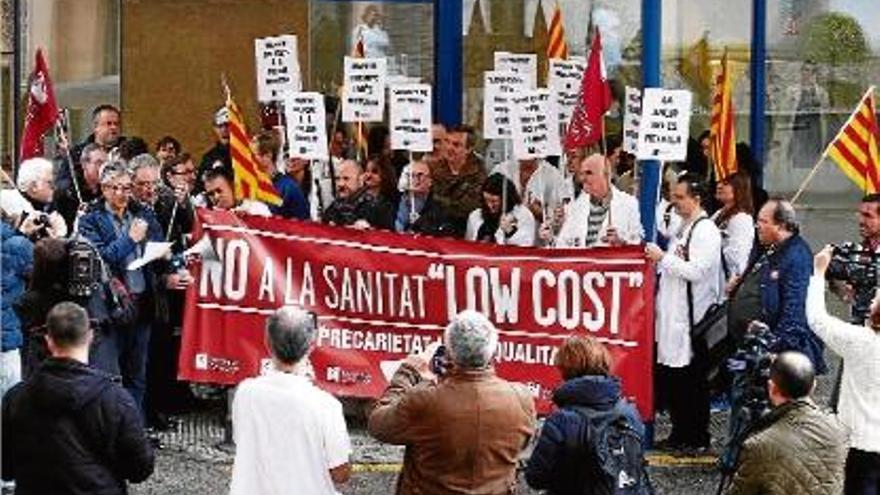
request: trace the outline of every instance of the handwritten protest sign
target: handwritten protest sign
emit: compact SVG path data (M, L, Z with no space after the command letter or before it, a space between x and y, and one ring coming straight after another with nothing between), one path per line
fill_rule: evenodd
M387 72L387 58L366 58L344 57L344 78L342 118L343 122L375 122L383 120L385 101L385 91Z
M510 108L510 98L515 95L527 90L528 82L523 75L510 72L487 71L484 75L484 93L483 126L484 138L489 139L508 139L512 138Z
M668 90L657 88L646 88L644 94L642 102L642 115L640 124L637 154L637 159L648 159L664 161L678 161L686 159L687 144L692 98L691 92L684 90Z
M404 85L390 86L390 106L391 148L397 150L408 150L416 152L429 152L433 150L433 144L431 131L432 117L432 93L431 86L426 84L408 84Z
M582 58L570 58L566 60L558 59L550 59L548 86L554 93L560 122L569 123L573 110L579 96L586 61Z
M494 52L494 70L498 72L513 72L525 76L528 89L533 89L537 87L537 54L519 54L507 52Z
M623 129L623 150L628 153L636 155L638 146L639 130L641 119L641 91L637 88L626 86L625 91Z
M287 140L289 144L290 156L310 160L325 160L329 159L326 135L324 97L320 93L310 92L291 93L285 100L284 107L287 126L286 127Z
M297 37L293 35L283 35L275 37L260 38L255 40L255 50L258 96L259 101L263 102L282 101L284 93L300 91L302 87L300 72L297 55Z
M553 155L557 156L561 154L558 120L552 90L542 88L528 91L512 97L511 115L514 157L519 160L542 158Z

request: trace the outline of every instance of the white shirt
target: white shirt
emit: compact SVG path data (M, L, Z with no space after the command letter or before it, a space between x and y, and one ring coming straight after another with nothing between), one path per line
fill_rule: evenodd
M602 241L609 226L613 226L625 244L639 244L643 238L643 229L640 218L639 204L635 197L616 188L611 186L611 200L595 242L589 246L585 245L588 226L588 219L592 205L590 195L585 192L580 195L574 202L567 205L564 222L556 238L555 247L591 247L608 245Z
M825 283L823 278L815 275L811 277L806 300L806 315L809 326L831 350L843 358L843 371L838 409L838 418L851 429L850 444L852 448L869 452L880 453L880 334L865 326L854 325L833 317L826 310L824 293Z
M502 245L531 246L535 246L537 226L533 215L529 209L520 204L512 208L511 213L516 220L517 230L513 235L507 238L501 228L498 228L495 233L495 240L497 244ZM476 240L479 230L483 223L482 209L479 208L472 211L468 216L465 239L472 241Z
M747 266L749 257L754 243L755 233L754 222L752 216L744 212L739 212L728 218L726 227L721 229L722 239L722 251L728 272L728 277L743 274ZM716 221L721 212L721 209L712 216L712 220Z
M516 160L505 163L501 163L495 166L490 175L497 173L503 174L515 184L524 205L528 205L534 200L541 202L546 212L552 211L566 196L566 190L562 173L544 160L538 160L538 167L529 179L524 188L520 181L520 164Z
M311 166L312 182L309 197L310 215L313 221L321 221L321 216L322 212L319 211L321 206L326 210L334 200L335 191L333 189L334 182L332 175L342 160L337 157L331 157L330 161L325 161L315 160L311 162ZM321 201L319 201L318 194L319 187L321 195Z
M671 236L667 251L657 266L660 276L658 293L656 299L656 323L657 359L659 364L677 368L687 366L692 358L687 296L687 281L692 284L694 323L699 322L711 305L720 301L723 293L721 281L721 235L714 223L703 214L706 219L683 225L680 231ZM685 261L685 248L690 230L696 224L689 246L688 261Z
M272 216L271 212L267 204L256 200L245 199L240 202L240 204L232 210L232 211L245 213L251 215L269 217L267 216Z
M340 402L330 394L314 386L308 378L294 374L278 372L273 370L262 376L245 380L239 386L234 398L232 410L233 428L236 452L233 468L230 495L337 494L328 470L349 463L351 447Z

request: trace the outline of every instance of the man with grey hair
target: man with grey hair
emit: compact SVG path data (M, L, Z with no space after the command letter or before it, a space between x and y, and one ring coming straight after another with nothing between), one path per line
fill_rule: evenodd
M20 165L16 179L16 187L31 206L26 210L28 214L43 218L37 221L46 227L44 235L57 238L66 236L68 229L63 217L56 211L54 199L55 187L55 177L53 165L49 160L40 157L36 157L23 161Z
M826 372L826 364L823 357L823 344L808 326L806 312L806 298L813 265L810 247L800 234L794 207L786 199L772 197L758 212L756 225L757 241L744 274L733 282L729 297L733 318L728 319L731 330L736 335L743 335L751 320L760 320L768 325L778 340L772 352L799 351L810 358L818 374Z
M293 307L282 307L267 319L265 337L272 364L264 375L243 381L239 386L233 402L232 411L236 450L230 490L230 495L256 495L286 493L310 494L336 494L335 485L347 482L350 477L349 459L351 448L341 404L335 397L315 386L310 375L308 357L318 330L317 318L314 313Z
M397 485L397 494L424 493L482 493L499 494L510 493L516 486L515 470L518 455L533 433L536 419L533 398L525 387L510 383L496 376L492 363L498 344L498 332L486 317L476 311L464 311L453 318L444 332L443 340L450 367L431 367L432 359L443 354L436 343L407 357L392 378L388 387L369 416L368 429L371 435L384 442L406 446L404 464Z
M100 254L109 273L117 282L122 283L131 298L136 314L124 321L114 321L101 340L107 351L100 354L107 357L107 362L102 362L97 365L110 372L121 372L124 387L132 393L138 406L143 407L146 388L146 373L147 353L154 314L154 294L169 266L162 261L155 261L143 267L132 270L127 269L129 264L143 255L147 242L164 240L164 236L152 210L132 200L132 177L126 166L118 162L111 162L102 168L100 180L104 200L92 203L78 223L79 233L93 244Z
M49 311L46 321L46 342L52 357L45 360L32 376L9 391L3 401L2 478L16 481L16 494L76 494L80 493L127 494L126 482L141 482L150 476L154 468L154 454L144 432L135 403L129 394L107 374L89 365L89 349L93 334L86 311L75 303L63 302L56 305Z

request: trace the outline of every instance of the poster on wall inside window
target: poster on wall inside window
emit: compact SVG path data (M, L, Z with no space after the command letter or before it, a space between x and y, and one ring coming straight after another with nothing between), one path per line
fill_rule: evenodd
M559 123L552 92L548 89L543 88L535 90L526 91L511 98L511 115L514 157L518 160L526 160L560 155L561 151L559 131Z
M692 100L692 92L685 90L671 90L656 88L646 88L642 100L642 115L639 130L637 157L640 160L679 161L685 160L686 156Z
M485 139L512 139L510 107L510 98L529 89L527 79L521 74L510 72L487 71L484 75L484 86L483 131Z
M382 122L384 114L386 78L387 74L387 61L383 58L368 58L344 57L344 80L342 118L344 122Z
M300 69L298 61L297 40L296 35L283 35L279 36L255 39L255 51L258 97L259 101L265 103L282 100L285 93L301 91L302 87Z
M432 121L432 89L430 85L424 84L408 84L404 85L392 85L389 90L390 100L390 115L391 147L395 150L407 150L415 152L431 152L433 148L431 129Z

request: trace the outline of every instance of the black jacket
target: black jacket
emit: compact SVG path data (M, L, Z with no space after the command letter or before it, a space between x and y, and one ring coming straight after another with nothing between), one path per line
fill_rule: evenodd
M39 368L31 379L12 388L4 397L3 408L2 478L8 480L16 480L16 495L50 495L65 494L114 495L127 493L126 481L139 482L148 478L154 470L154 454L143 429L138 411L132 398L121 386L112 382L106 374L74 360L50 358Z
M326 210L322 216L323 222L341 226L349 226L360 220L365 220L374 228L388 230L393 230L393 213L391 205L382 199L375 197L364 188L362 188L347 199L336 199Z

